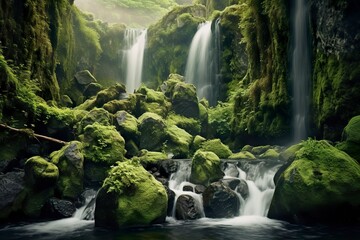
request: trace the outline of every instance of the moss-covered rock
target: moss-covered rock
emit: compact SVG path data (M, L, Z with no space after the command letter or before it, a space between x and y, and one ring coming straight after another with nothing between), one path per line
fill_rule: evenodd
M83 117L79 123L78 128L78 132L81 133L83 132L85 127L92 124L96 122L102 125L106 126L110 126L112 122L112 118L109 112L105 110L102 108L94 108Z
M139 110L137 109L138 101L138 96L135 94L130 94L127 98L118 100L112 100L108 102L103 105L103 108L113 114L119 111L123 110L134 114L138 112Z
M165 160L169 158L168 157L165 153L161 152L148 151L144 149L142 150L141 150L138 157L135 158L139 161L140 161L141 164L145 165L153 163L155 163L161 160Z
M162 223L165 221L167 208L167 195L165 189L161 183L155 180L155 178L149 173L136 161L119 162L117 166L112 168L97 196L96 200L95 217L95 225L100 227L111 228L118 228L130 226L148 225L156 223Z
M171 114L167 117L166 122L168 126L172 125L176 125L178 127L183 129L189 133L193 135L197 135L200 134L201 128L200 122L197 120L193 118L189 118L175 114Z
M165 118L167 116L169 109L170 111L171 104L165 96L163 92L153 90L142 85L137 91L136 93L141 94L144 96L140 98L140 109L139 109L141 114L147 112L152 112L157 114Z
M351 119L346 127L344 128L342 136L342 142L335 146L339 149L346 152L347 153L359 162L360 162L360 116L356 116Z
M200 184L206 186L220 179L224 176L224 174L221 170L221 163L219 158L215 153L207 151L199 150L194 154L194 155L192 159L192 165L191 170L190 181L196 184Z
M211 151L215 153L219 158L226 159L232 154L232 152L227 145L223 144L220 139L212 139L206 141L201 144L201 149L205 151Z
M89 70L78 71L74 76L74 78L78 84L82 86L86 86L90 84L91 83L95 83L97 82L95 78L89 71Z
M264 146L256 146L252 148L251 152L255 155L260 155L264 153L268 150L272 148L271 147L270 145L266 145Z
M114 126L105 126L95 122L94 124L86 126L84 129L84 134L79 137L83 143L84 149L84 155L87 160L97 163L103 163L110 166L111 165L118 161L123 161L126 152L125 147L125 141L123 137L116 130Z
M152 151L160 151L163 143L166 138L166 126L165 122L162 117L154 113L146 112L140 116L138 120L139 122L139 130L141 135L140 138L140 148L142 149L146 149Z
M57 166L59 171L59 178L57 184L57 191L62 198L76 199L83 191L84 175L84 167L83 169L84 162L83 147L82 143L77 141L73 141L59 150L54 152L50 154L51 162Z
M301 149L296 152L294 161L281 174L276 182L276 186L274 196L271 203L268 216L272 218L286 220L292 222L312 223L327 222L341 223L357 221L360 211L360 165L348 155L332 146L328 142L324 141L307 140L301 144Z
M245 151L240 151L240 152L232 154L227 158L232 159L242 159L253 160L257 158L250 152L246 151Z
M164 146L164 151L170 154L175 158L186 158L189 156L190 148L193 139L192 135L187 132L183 129L176 126L176 125L172 125L167 127L167 131L168 141L166 142L166 146Z
M174 92L175 85L180 82L184 82L185 81L183 76L180 76L182 75L172 73L172 74L169 75L166 81L163 82L160 87L161 91L165 94L166 97L171 98Z
M192 151L195 152L196 152L196 150L200 149L203 142L207 141L206 140L205 138L199 135L196 135L193 140L192 147Z
M25 171L25 180L28 185L36 189L42 189L50 187L55 185L59 177L59 172L58 167L54 164L50 162L39 156L34 156L36 157L29 158L25 163L24 169Z
M278 159L280 154L274 149L269 149L263 153L259 155L259 158L264 159Z
M114 114L115 120L115 125L117 129L125 139L137 139L138 135L140 134L138 130L138 122L136 118L132 115L125 111L119 111Z
M121 95L122 94L126 93L125 86L121 84L117 84L110 87L100 91L96 96L95 105L97 107L101 107L106 103L112 100L119 100Z
M186 117L195 118L199 118L199 106L195 87L194 85L182 82L180 82L175 85L173 94L171 98L173 109L175 113Z

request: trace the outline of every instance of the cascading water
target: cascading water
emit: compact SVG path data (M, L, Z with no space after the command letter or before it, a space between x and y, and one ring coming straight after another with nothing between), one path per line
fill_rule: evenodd
M295 3L293 25L293 47L294 47L291 64L292 69L293 91L293 104L294 118L293 122L294 136L294 141L297 142L304 139L308 136L308 124L309 120L308 118L310 95L311 64L310 55L309 24L308 20L309 20L307 0L293 0Z
M248 196L243 196L238 193L237 189L234 190L240 201L240 208L237 215L244 216L251 216L266 217L268 212L273 195L275 187L273 180L275 174L281 164L276 161L255 161L250 162L244 161L230 163L226 163L227 167L223 170L225 175L222 181L239 179L238 180L246 182L248 190ZM205 216L202 203L202 194L183 190L185 186L191 186L194 190L196 185L189 182L191 171L191 161L180 161L177 172L173 173L170 178L169 184L169 188L175 192L175 198L172 217L176 219L175 212L176 202L180 195L189 195L193 197L195 201L197 209L200 211L201 217ZM241 168L237 166L241 164Z
M198 28L198 30L194 36L191 43L185 71L185 78L187 82L195 85L199 99L206 98L212 107L216 104L218 96L218 82L219 75L218 73L220 44L219 39L220 32L219 23L219 19L215 23L214 33L212 33L211 27L212 23L210 22L201 23Z
M127 92L130 93L134 92L141 84L142 80L142 74L144 53L146 42L147 30L133 29L126 29L124 37L125 48L123 58L123 65L125 70L125 74L126 88Z

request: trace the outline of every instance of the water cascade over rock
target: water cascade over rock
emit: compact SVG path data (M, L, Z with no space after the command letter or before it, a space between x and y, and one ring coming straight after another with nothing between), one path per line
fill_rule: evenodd
M131 93L141 85L142 79L143 60L147 34L147 29L143 30L144 29L126 29L124 37L125 48L123 56L123 66L125 70L125 77L126 89L128 93Z
M294 4L292 29L293 33L293 53L291 61L293 88L293 112L294 116L293 123L293 127L294 135L293 140L297 142L304 139L308 136L308 125L309 119L308 119L310 103L310 87L311 71L310 48L309 20L307 0L293 0Z
M237 216L257 216L266 217L270 206L275 187L273 177L281 164L275 160L270 160L236 161L223 162L224 168L224 177L206 187L189 182L191 171L191 161L180 160L178 170L170 176L169 187L175 194L175 199L172 213L172 217L183 220L190 220L203 217L214 218L231 218ZM184 198L188 208L184 207Z
M219 67L219 53L220 49L219 42L220 30L219 25L219 21L217 20L214 27L214 33L212 30L212 22L206 22L200 24L197 31L192 40L187 61L185 73L185 78L186 82L194 84L196 87L199 99L206 98L211 106L215 105L218 99L219 77L218 71Z

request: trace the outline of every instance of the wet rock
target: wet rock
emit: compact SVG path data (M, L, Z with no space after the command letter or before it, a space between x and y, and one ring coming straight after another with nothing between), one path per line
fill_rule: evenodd
M50 198L46 203L43 208L42 210L45 217L53 219L58 219L71 217L75 212L76 210L75 206L71 201L54 198Z
M243 199L247 199L249 195L249 190L247 182L244 180L242 178L236 188L236 191L241 195Z
M193 197L189 195L182 195L178 197L176 204L176 211L175 215L176 219L183 220L193 220L197 219L201 217L201 214L196 205L196 203Z
M225 186L229 187L230 189L235 190L238 185L240 184L241 180L236 178L230 178L226 179L223 179L221 182L225 184Z
M175 199L175 192L171 190L168 186L164 185L168 198L167 217L168 216L172 216L173 212L174 205Z
M192 186L187 185L183 187L183 191L186 191L193 192L193 190L194 190Z
M205 191L206 187L202 185L196 185L195 188L195 193L200 194L201 194Z
M178 169L178 163L177 163L173 160L162 160L159 164L159 169L162 176L167 177L169 178L171 174L176 172Z
M216 182L207 187L203 194L203 201L205 216L211 218L230 218L239 215L240 201L235 192L234 192L228 187L224 184L220 182Z

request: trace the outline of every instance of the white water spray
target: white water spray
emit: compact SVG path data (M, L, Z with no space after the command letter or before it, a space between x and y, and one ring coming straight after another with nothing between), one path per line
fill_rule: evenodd
M293 105L294 117L293 121L294 137L294 141L297 142L304 139L308 136L308 125L309 119L308 119L310 103L310 88L311 68L309 36L309 20L307 0L293 0L295 3L293 26L293 37L294 35L293 43L294 49L291 63L293 84Z
M123 58L123 65L125 69L125 73L126 89L128 93L133 93L136 89L140 87L142 80L142 74L144 53L146 42L147 30L133 29L126 29L124 37L125 47Z

